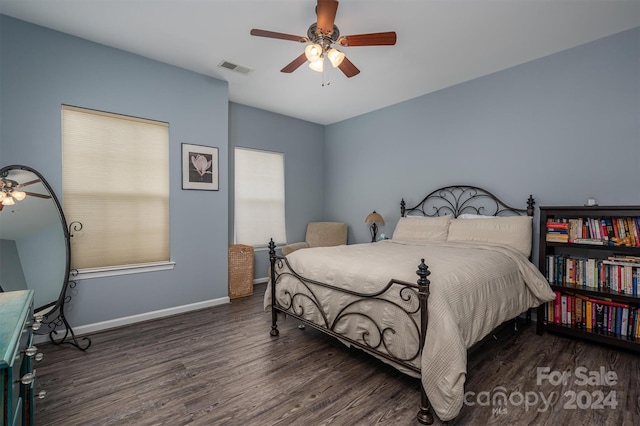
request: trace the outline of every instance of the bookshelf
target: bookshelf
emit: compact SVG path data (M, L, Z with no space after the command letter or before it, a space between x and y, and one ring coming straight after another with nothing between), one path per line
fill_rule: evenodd
M538 261L539 270L548 280L556 295L556 300L540 306L537 313L537 333L541 335L545 331L562 334L640 352L640 206L542 206L540 210L539 256Z

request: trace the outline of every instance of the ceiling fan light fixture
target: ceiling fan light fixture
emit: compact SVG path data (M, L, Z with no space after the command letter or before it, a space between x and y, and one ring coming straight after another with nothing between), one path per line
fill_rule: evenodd
M11 192L11 196L17 200L17 201L21 201L26 197L26 193L22 191L17 191L15 190Z
M345 54L338 50L334 48L332 48L328 50L327 55L328 58L334 68L338 67L343 61L345 57Z
M317 72L323 72L324 57L320 57L318 60L314 61L309 64L309 68Z
M318 72L320 68L321 63L315 63L323 57L328 58L333 67L338 68L348 79L357 75L361 72L342 52L332 49L332 45L348 47L353 46L388 46L396 44L397 36L394 31L360 34L341 36L340 31L335 24L336 13L338 8L339 0L316 0L316 21L309 26L306 37L277 32L258 29L251 29L250 34L255 36L306 43L305 51L279 71L286 73L292 73L307 61L311 63L310 67Z
M10 196L8 196L2 201L2 205L7 206L12 205L16 204L15 203L14 199Z
M308 60L313 63L317 61L321 58L323 53L323 49L321 45L316 43L317 44L312 44L308 45L305 49L305 55L307 59Z

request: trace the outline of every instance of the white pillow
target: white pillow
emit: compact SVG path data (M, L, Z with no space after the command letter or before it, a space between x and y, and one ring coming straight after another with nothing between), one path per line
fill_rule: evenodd
M475 220L455 219L451 221L447 238L447 241L466 241L496 243L508 246L529 257L531 252L532 234L532 216L509 216L507 217L487 217L482 220Z
M396 240L413 241L446 241L449 227L452 217L448 215L437 217L408 216L400 218L393 233L392 239Z
M492 218L496 216L489 216L477 214L467 213L460 215L456 218L463 219L481 219Z

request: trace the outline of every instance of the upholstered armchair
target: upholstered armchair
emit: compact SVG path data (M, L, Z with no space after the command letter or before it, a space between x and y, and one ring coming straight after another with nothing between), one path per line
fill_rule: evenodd
M305 242L299 242L286 245L282 247L282 254L285 256L299 249L313 247L324 247L342 245L347 243L347 224L336 222L310 222L307 227Z

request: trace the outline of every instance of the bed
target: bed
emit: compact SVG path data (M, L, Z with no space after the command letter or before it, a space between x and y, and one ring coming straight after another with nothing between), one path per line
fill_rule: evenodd
M443 421L454 419L463 406L467 351L500 325L555 297L551 288L530 260L534 198L529 197L526 209L510 207L485 189L460 185L440 188L429 193L415 207L409 208L401 201L400 218L391 239L378 242L299 250L285 257L277 255L273 240L269 245L271 267L269 281L264 298L264 306L272 315L271 336L278 336L278 314L282 313L335 337L347 345L358 347L406 374L421 379L421 397L417 418L423 424L433 424L433 411Z

